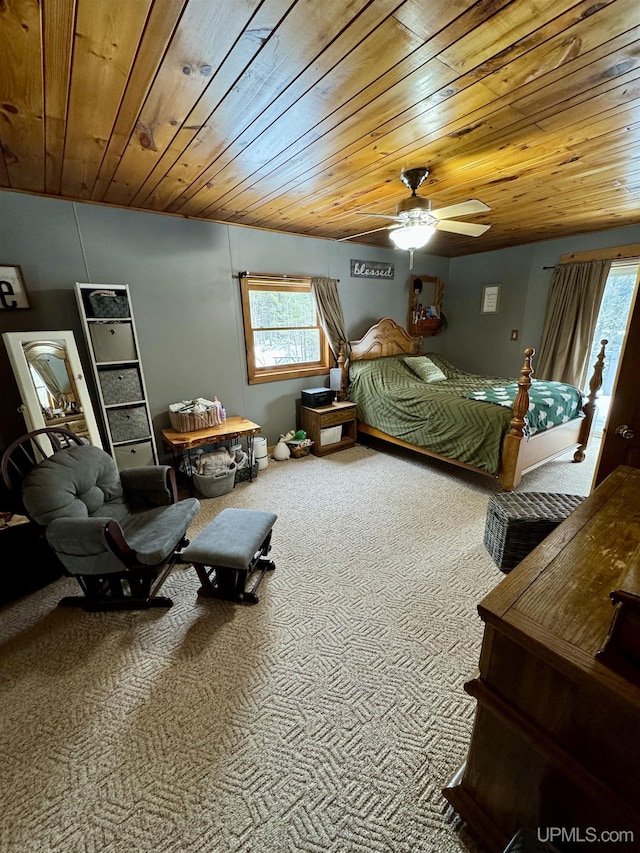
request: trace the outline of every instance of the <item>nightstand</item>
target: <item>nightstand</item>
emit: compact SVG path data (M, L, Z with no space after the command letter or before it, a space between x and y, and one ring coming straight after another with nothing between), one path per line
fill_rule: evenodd
M308 437L314 442L311 451L315 456L322 456L342 450L354 445L356 441L357 427L357 409L356 404L349 402L337 402L321 408L311 408L300 406L301 428L306 432ZM323 444L322 439L326 440L332 434L321 431L331 429L340 430L341 436L338 441Z
M48 545L42 531L32 522L26 523L0 529L0 553L5 569L0 587L0 604L4 604L41 588L62 576L64 568Z

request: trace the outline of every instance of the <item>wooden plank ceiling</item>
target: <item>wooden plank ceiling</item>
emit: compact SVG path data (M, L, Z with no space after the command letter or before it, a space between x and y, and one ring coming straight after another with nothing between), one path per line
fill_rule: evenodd
M479 238L437 232L427 250L451 257L638 222L640 178L640 8L637 0L370 0L0 0L0 188L338 239L387 224L360 212L392 214L409 192L399 179L401 169L426 166L431 172L419 192L437 208L478 197L492 210L466 219L492 226ZM359 239L376 245L391 245L386 230Z

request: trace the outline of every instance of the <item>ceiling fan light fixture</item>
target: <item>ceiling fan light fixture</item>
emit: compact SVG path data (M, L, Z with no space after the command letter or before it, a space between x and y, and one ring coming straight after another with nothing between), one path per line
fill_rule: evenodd
M464 222L452 219L453 216L465 216L476 213L483 213L490 210L489 206L477 199L470 199L433 210L429 199L417 196L416 191L421 185L428 174L428 169L422 168L403 170L401 177L402 181L412 192L411 196L402 200L397 204L395 215L361 211L357 214L391 220L394 224L376 228L347 237L340 238L339 241L353 239L382 231L387 231L396 247L410 252L412 265L413 252L426 244L436 230L471 237L479 237L489 229L490 225Z
M425 224L416 224L404 226L391 230L389 234L392 240L397 247L401 249L411 251L420 248L426 244L436 231L435 227Z

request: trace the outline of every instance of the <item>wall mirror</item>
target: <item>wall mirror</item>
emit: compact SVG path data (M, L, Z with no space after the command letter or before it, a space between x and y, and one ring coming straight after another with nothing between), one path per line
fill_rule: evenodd
M22 410L28 431L55 426L68 429L92 444L103 447L91 400L81 366L73 332L69 331L4 333L3 338L19 389L22 402Z

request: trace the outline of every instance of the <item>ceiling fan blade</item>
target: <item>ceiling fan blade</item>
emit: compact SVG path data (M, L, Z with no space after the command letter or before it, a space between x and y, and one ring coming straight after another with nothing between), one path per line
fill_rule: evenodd
M337 239L336 242L341 242L354 239L369 234L374 233L385 230L389 230L395 226L385 226L380 228L370 230L346 237Z
M453 216L461 216L478 213L486 212L492 209L478 199L469 199L467 201L430 211L431 215L437 219L447 219Z
M436 230L443 231L474 237L482 236L491 226L452 220L439 220L435 226Z

